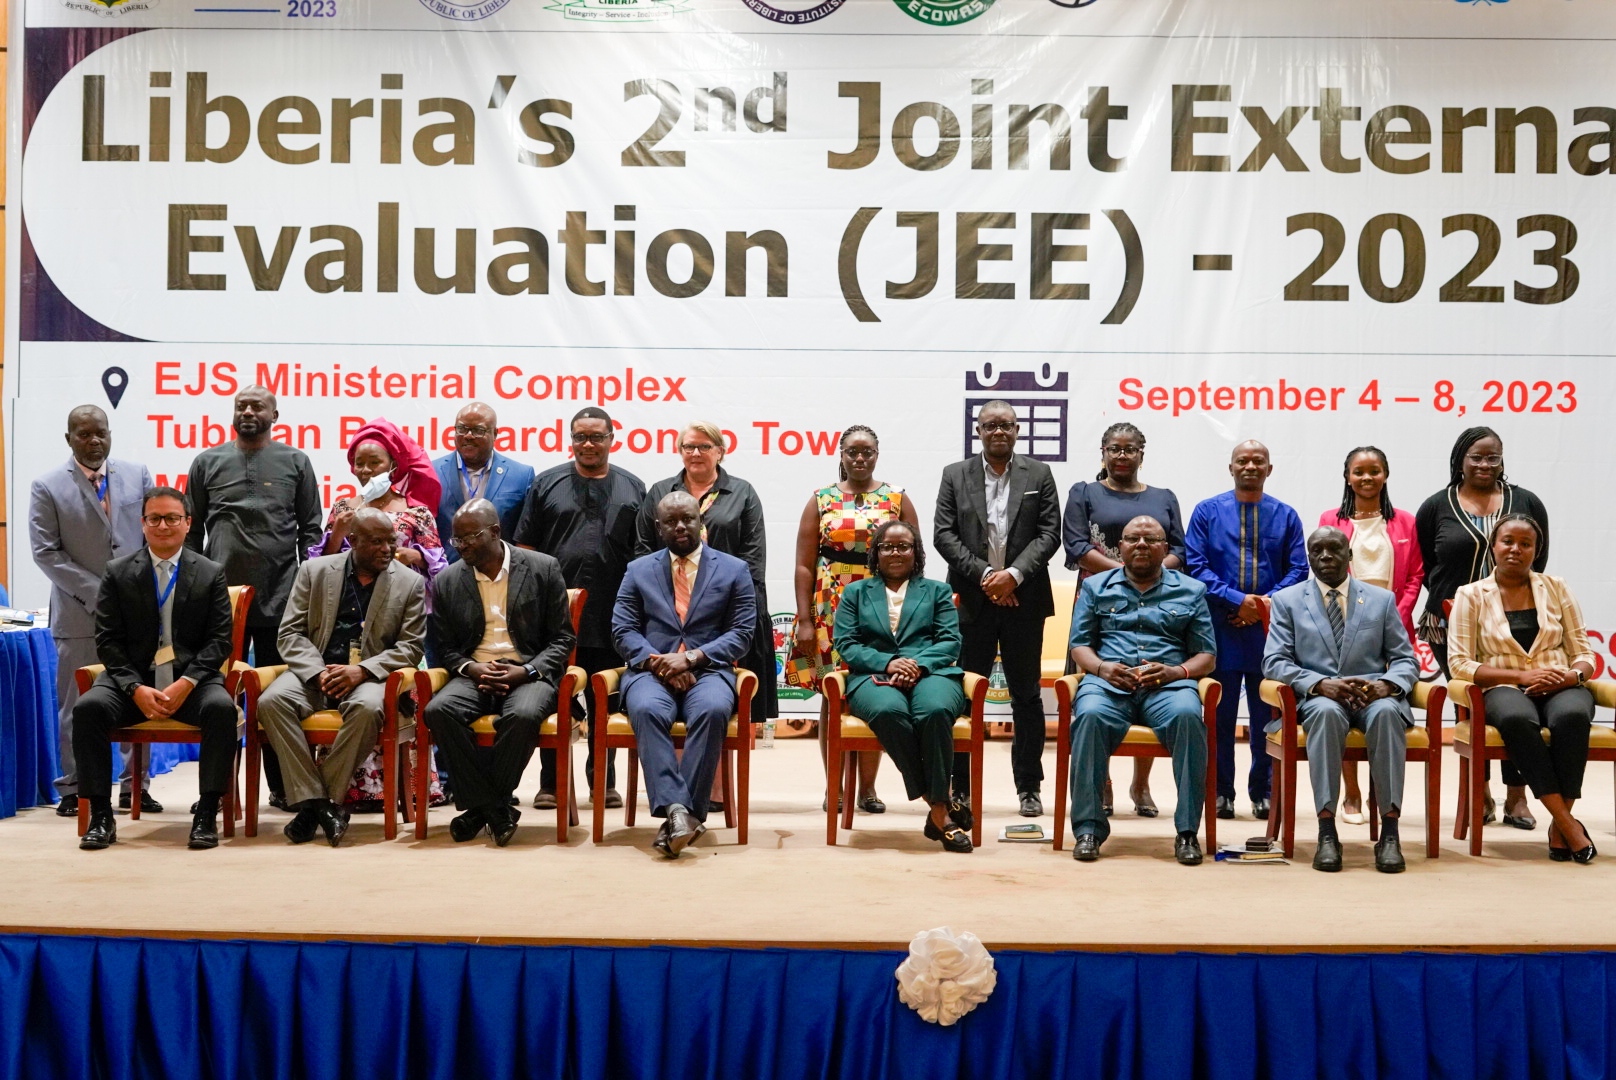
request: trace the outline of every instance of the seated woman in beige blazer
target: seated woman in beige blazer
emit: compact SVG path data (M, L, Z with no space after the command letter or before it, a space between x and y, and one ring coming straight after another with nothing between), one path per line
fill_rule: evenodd
M1593 673L1593 659L1579 606L1562 579L1530 570L1543 538L1541 527L1531 515L1512 513L1501 516L1491 532L1490 556L1495 568L1491 575L1457 589L1449 621L1449 659L1453 678L1483 686L1486 720L1500 732L1511 758L1553 819L1549 832L1549 856L1556 861L1591 862L1597 852L1582 824L1569 813L1581 791L1594 706L1593 694L1583 685ZM1547 727L1551 742L1544 744L1540 732Z

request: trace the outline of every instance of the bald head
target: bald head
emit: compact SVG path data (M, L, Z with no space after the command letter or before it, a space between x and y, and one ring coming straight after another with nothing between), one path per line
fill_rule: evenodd
M701 523L699 506L695 498L684 490L676 490L666 495L658 502L656 510L656 525L661 542L675 555L681 557L687 556L700 545Z
M487 499L477 498L464 503L454 514L451 527L451 542L459 551L463 559L488 576L496 574L505 557L497 508Z
M396 532L392 521L387 514L375 508L366 506L359 509L354 513L349 535L353 561L362 574L373 577L382 573L393 559L397 550Z
M1273 470L1268 449L1264 444L1256 440L1247 440L1237 445L1232 451L1229 471L1234 481L1237 497L1245 501L1255 501L1260 498L1266 481Z
M97 470L101 468L110 452L111 445L109 424L105 413L96 405L82 405L69 412L65 438L77 462L88 469Z
M473 401L461 408L455 416L455 448L464 464L471 469L481 469L491 457L497 436L497 419L494 409L485 403Z
M1129 521L1123 530L1119 542L1119 552L1125 573L1129 579L1137 584L1149 583L1159 577L1162 565L1169 553L1165 529L1156 519L1148 515L1140 515Z
M1314 576L1330 588L1338 587L1348 576L1351 564L1350 542L1344 531L1334 527L1324 526L1316 529L1307 538L1306 549L1310 566Z
M232 422L240 443L250 446L260 446L267 442L278 417L278 405L275 397L265 386L253 385L238 392L234 400L233 418Z
M463 504L454 514L453 523L458 533L458 527L463 521L475 528L482 528L498 525L498 511L492 502L483 498L477 498Z

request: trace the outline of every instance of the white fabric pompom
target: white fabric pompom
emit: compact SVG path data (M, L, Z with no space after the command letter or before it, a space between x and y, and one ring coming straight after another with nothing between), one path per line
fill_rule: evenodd
M918 933L911 943L909 956L896 968L899 998L927 1021L949 1027L987 999L997 985L993 959L977 937L969 932L957 934L948 926Z

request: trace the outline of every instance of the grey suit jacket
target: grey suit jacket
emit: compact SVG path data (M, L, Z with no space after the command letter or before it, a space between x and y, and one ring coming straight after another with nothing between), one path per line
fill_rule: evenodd
M103 575L110 560L133 553L145 546L140 519L141 498L153 485L146 466L109 458L106 463L110 516L101 509L97 494L72 457L65 463L32 482L30 496L29 535L34 562L52 583L51 626L55 638L94 638L95 630L94 612Z
M419 666L426 629L425 580L420 574L395 561L376 579L366 616L360 647L362 668L378 681L384 681L392 671ZM276 640L284 661L301 682L308 683L326 668L322 653L329 642L342 601L341 592L350 552L315 558L300 564Z
M1396 598L1390 591L1349 578L1343 641L1338 649L1317 583L1311 578L1274 593L1263 661L1264 676L1290 685L1299 697L1310 694L1317 683L1326 678L1347 677L1389 681L1404 693L1398 700L1406 722L1413 722L1406 698L1419 678L1418 662L1396 606Z

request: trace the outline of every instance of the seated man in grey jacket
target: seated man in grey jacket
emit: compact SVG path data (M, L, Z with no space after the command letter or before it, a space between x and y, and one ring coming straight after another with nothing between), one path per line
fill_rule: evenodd
M320 829L335 848L349 826L342 804L356 765L375 744L382 719L385 683L391 672L418 666L426 627L425 585L423 577L395 560L396 536L392 521L384 512L366 506L354 514L349 552L316 558L300 565L278 633L278 647L289 669L270 685L258 702L257 722L280 757L288 804L298 812L283 832L295 844L308 842ZM343 724L325 760L317 767L300 724L313 712L337 708Z

